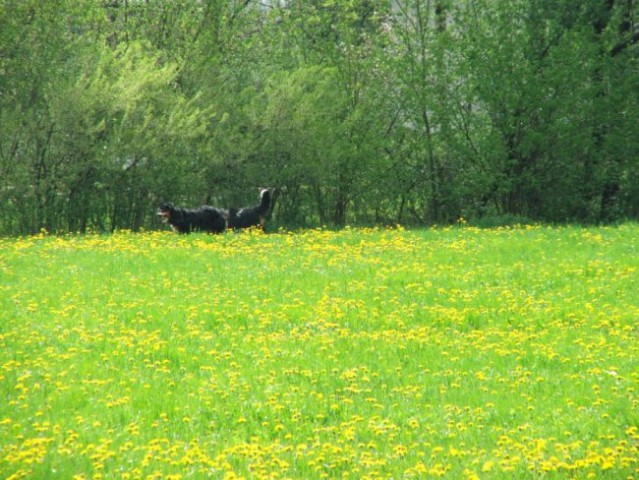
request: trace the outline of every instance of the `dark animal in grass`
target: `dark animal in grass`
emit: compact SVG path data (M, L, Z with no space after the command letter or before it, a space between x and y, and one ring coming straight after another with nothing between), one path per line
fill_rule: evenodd
M230 208L228 212L228 227L237 230L254 227L258 227L264 229L267 214L269 210L271 202L271 194L269 189L261 189L260 194L260 203L256 206L240 208Z
M223 210L209 206L204 206L193 209L188 209L176 207L169 203L163 203L158 210L157 215L161 217L164 222L170 225L176 233L187 234L196 231L212 233L223 233L227 227L227 213Z

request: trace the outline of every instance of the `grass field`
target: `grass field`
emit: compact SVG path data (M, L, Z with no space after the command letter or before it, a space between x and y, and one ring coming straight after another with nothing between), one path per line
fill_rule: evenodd
M380 229L210 236L154 233L0 239L0 478L127 479L235 478L448 478L452 479L639 478L639 225L631 224L613 228L532 227L484 230L463 227L414 231Z

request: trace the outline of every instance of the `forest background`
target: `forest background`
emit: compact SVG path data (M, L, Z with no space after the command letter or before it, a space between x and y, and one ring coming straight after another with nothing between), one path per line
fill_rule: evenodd
M289 226L394 224L425 225L453 222L462 217L471 221L611 222L639 218L639 2L632 0L301 0L139 0L0 0L0 234L153 228L160 226L154 214L158 204L240 206L257 202L259 185L276 188L272 224Z

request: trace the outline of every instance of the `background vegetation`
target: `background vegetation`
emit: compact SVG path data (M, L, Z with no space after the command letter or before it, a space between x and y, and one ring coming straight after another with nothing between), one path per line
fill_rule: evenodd
M639 217L639 27L639 6L633 0L343 0L173 0L59 0L2 0L0 12L0 234L99 229L153 227L155 206L164 199L187 206L204 203L231 205L256 201L258 185L278 186L274 219L286 225L401 223L429 224L447 222L462 216L469 219L515 217L546 221L604 222Z

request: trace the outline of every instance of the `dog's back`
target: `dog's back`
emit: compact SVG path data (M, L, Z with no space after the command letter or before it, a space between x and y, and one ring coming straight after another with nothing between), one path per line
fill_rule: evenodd
M221 233L225 231L227 224L225 217L224 212L216 208L209 206L204 206L191 210L186 210L185 216L192 229L205 232L214 233Z
M267 189L262 189L260 193L260 204L256 206L237 209L238 208L230 208L228 212L228 227L235 229L242 229L254 227L259 227L264 228L266 217L270 207L271 199L270 191Z
M187 209L176 207L168 203L160 206L158 213L166 223L170 224L176 232L186 234L192 231L199 231L211 233L221 233L225 231L227 226L226 215L222 210L208 206L204 206L194 209Z

